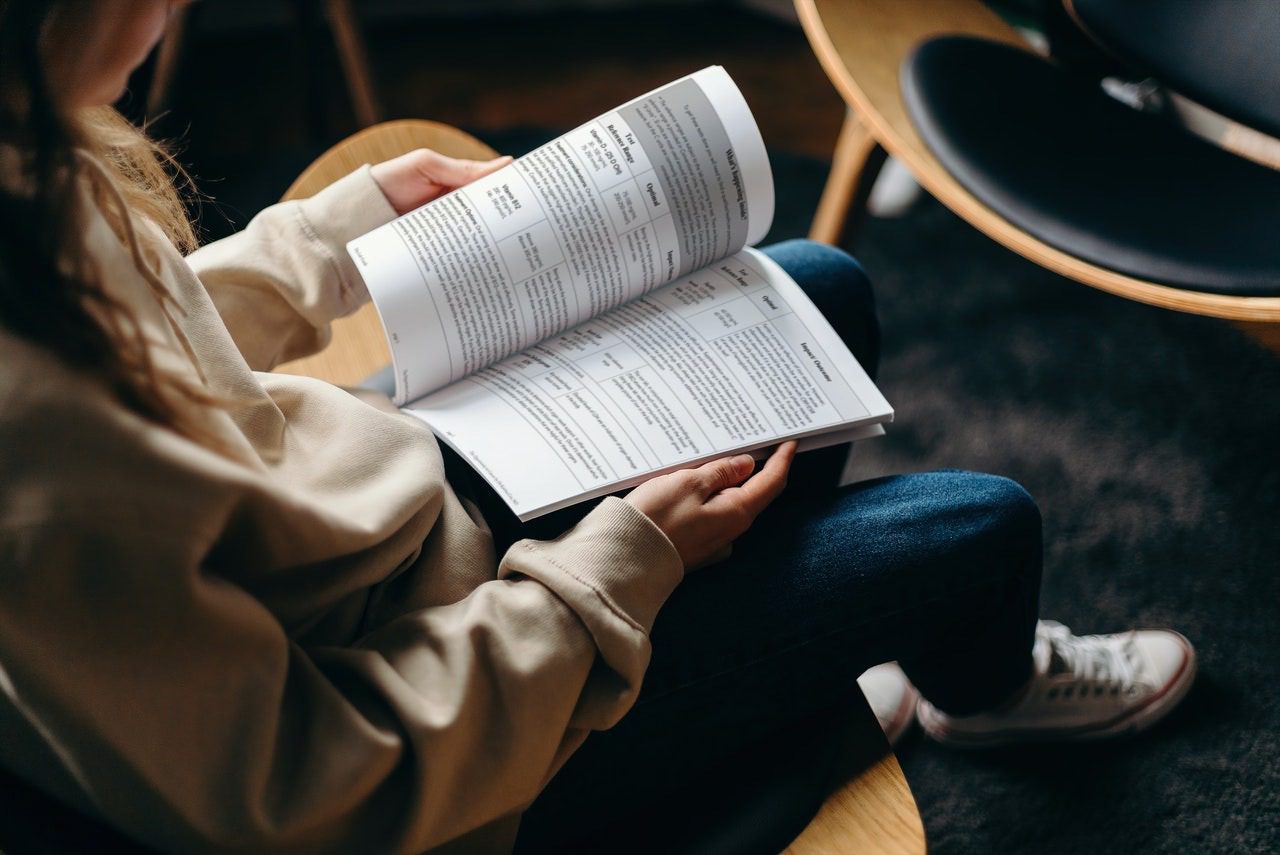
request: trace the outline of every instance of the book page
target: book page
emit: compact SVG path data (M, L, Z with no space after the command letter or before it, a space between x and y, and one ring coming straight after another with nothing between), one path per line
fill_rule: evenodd
M348 247L379 311L393 357L397 405L417 398L736 251L766 234L773 215L773 183L762 139L741 94L723 69L713 66L658 89L592 121L522 157L496 173L476 181L351 242Z
M405 411L420 418L479 471L522 519L639 483L650 476L731 453L763 448L788 438L803 438L809 448L879 432L879 424L892 419L892 409L824 318L785 272L760 252L747 249L530 348L412 404Z

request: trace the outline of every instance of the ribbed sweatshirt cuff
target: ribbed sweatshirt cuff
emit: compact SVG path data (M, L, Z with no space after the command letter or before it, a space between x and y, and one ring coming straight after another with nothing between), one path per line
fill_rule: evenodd
M524 574L548 586L576 612L592 633L605 659L615 671L638 680L648 660L647 638L660 607L684 577L684 567L670 539L645 515L623 499L609 497L563 536L551 541L522 540L513 545L504 558L498 575Z
M321 244L338 270L346 304L349 311L368 300L368 292L362 278L346 250L346 243L394 219L397 215L371 173L371 167L365 164L311 197L300 201L298 206L303 228L309 237Z

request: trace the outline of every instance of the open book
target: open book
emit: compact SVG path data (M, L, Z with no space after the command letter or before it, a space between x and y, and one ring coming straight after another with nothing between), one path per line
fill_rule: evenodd
M370 291L386 332L393 361L396 404L423 421L490 483L522 520L625 488L659 474L739 451L757 451L794 437L807 449L879 434L893 411L841 340L793 280L766 256L748 247L769 230L774 202L772 178L761 135L740 92L722 67L710 67L642 96L525 155L510 165L353 241L347 246Z

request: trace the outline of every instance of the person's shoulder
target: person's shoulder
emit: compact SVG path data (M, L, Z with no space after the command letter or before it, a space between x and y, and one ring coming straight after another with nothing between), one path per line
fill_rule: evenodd
M69 365L46 348L0 329L0 529L72 521L105 520L113 517L164 514L177 501L187 504L200 501L202 482L209 483L189 461L200 449L177 433L130 410L100 380Z
M107 393L82 372L74 369L48 348L0 326L0 430L12 437L15 431L30 432L30 439L38 439L42 432L35 430L44 420L56 418L59 412L71 408L74 401L91 400ZM6 444L6 452L15 450Z

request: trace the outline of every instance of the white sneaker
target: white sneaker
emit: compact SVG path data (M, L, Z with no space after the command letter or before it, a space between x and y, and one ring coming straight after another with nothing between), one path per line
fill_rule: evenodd
M895 745L913 722L919 694L895 661L875 666L863 673L857 680L890 745Z
M1112 635L1074 637L1068 628L1051 620L1038 623L1033 656L1035 669L1024 695L997 711L961 717L947 715L922 698L916 711L922 727L934 740L957 747L983 747L1014 742L1097 739L1141 731L1163 717L1185 696L1195 678L1196 660L1194 649L1184 636L1170 630L1144 630Z

